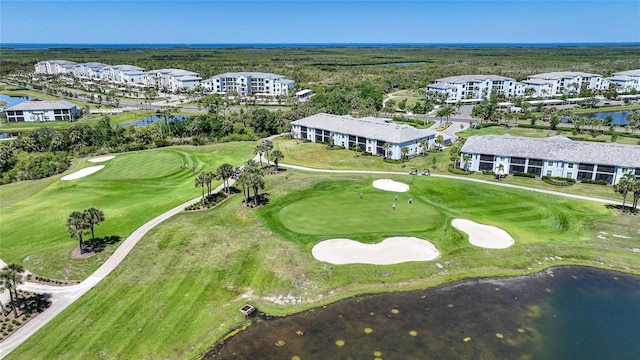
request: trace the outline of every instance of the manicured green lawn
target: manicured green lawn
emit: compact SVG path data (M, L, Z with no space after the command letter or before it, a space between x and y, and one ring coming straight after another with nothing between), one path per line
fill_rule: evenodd
M315 261L310 254L311 246L328 236L320 234L302 234L291 231L291 218L280 221L289 206L300 206L300 211L315 212L318 201L307 201L308 195L335 205L335 195L344 197L341 212L359 200L358 192L363 189L364 201L376 196L370 184L377 176L357 175L313 174L289 170L284 174L268 177L266 190L271 203L256 210L241 207L238 194L213 210L180 214L164 222L145 236L112 274L7 357L11 359L159 358L192 359L212 345L227 332L242 323L243 317L237 308L248 302L271 314L285 314L322 305L357 294L424 287L464 277L531 273L552 265L577 264L614 268L639 273L640 269L636 254L627 250L638 242L633 237L637 227L628 216L620 216L600 204L479 184L429 177L395 176L396 180L408 183L416 205L440 220L427 220L435 226L404 232L392 223L383 231L353 226L344 220L342 233L354 235L363 241L376 242L384 236L410 233L431 240L443 254L437 261L447 266L442 271L431 261L382 266L358 264L337 266ZM458 217L502 227L514 236L516 244L508 249L494 250L472 247L464 234L450 227L450 219ZM277 295L297 299L296 303L280 305L270 300ZM606 231L630 238L608 236L606 240L598 239L599 231ZM385 192L381 201L386 204L393 199L393 193ZM400 200L397 207L410 206Z
M87 177L69 181L60 181L61 175L51 178L0 187L2 225L0 231L2 242L2 259L8 263L17 262L38 275L64 279L83 279L98 267L111 253L115 247L110 247L93 257L82 260L70 260L69 255L78 242L66 234L66 218L73 211L96 207L104 211L106 220L96 228L96 237L117 236L123 240L138 227L163 212L199 195L201 189L194 187L194 178L201 170L213 170L226 161L237 167L252 156L253 143L232 143L202 147L175 147L119 154L114 159L101 163L105 168ZM74 167L63 175L71 173L85 167L100 165L78 158ZM195 174L190 171L191 163L196 165ZM180 170L180 164L187 164L187 168Z

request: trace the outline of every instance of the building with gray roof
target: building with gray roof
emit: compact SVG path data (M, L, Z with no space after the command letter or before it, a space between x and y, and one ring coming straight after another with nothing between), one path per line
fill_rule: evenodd
M618 85L618 92L628 92L634 90L640 90L640 68L635 70L631 70L618 72L612 74L612 76L606 79L610 84L614 84Z
M80 109L74 104L63 100L58 101L26 101L8 108L5 111L7 118L9 122L13 121L17 122L21 121L30 122L60 121L64 120L71 121L78 118L82 113Z
M495 75L459 75L436 79L434 84L427 85L427 96L430 91L447 94L447 101L460 101L466 99L488 99L494 91L499 94L503 94L508 97L522 95L522 85L512 78Z
M507 134L500 136L496 135L474 136L467 139L461 150L461 162L464 168L473 171L497 171L501 168L504 173L524 172L533 174L537 176L552 176L572 178L578 180L586 179L597 180L605 180L611 184L615 184L628 172L634 173L636 177L640 177L640 146L611 143L602 143L572 140L563 136L556 136L545 138L514 137ZM465 160L469 154L471 159Z
M402 148L407 147L407 156L413 156L427 150L422 148L421 141L427 141L429 148L434 145L436 133L432 130L417 129L409 125L392 123L390 119L370 117L354 118L348 115L343 116L320 113L299 120L293 121L291 133L292 138L308 140L314 142L330 143L350 149L357 145L363 151L376 155L383 155L392 159L399 159L403 157Z
M53 74L57 74L72 73L77 63L75 62L64 60L49 60L47 61L41 61L35 64L35 72L38 73Z
M536 74L528 76L528 80L533 80L535 79L545 81L551 85L551 93L547 96L555 96L563 94L571 94L580 92L583 90L603 90L607 86L601 75L583 72L567 71L562 71L560 72L552 72Z
M240 95L246 95L253 94L273 96L282 95L288 95L295 85L293 80L287 79L282 75L270 73L254 72L230 72L213 76L213 77L202 81L202 86L209 91L216 93L223 93L234 92Z

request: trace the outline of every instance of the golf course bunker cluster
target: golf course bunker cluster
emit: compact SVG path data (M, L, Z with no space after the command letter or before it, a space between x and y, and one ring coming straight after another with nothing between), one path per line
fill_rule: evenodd
M396 192L408 192L410 187L406 184L389 179L379 179L374 181L373 182L373 186L378 189L387 191Z
M415 261L429 261L437 258L440 254L434 245L428 241L414 237L393 237L384 239L382 242L375 244L364 244L355 240L341 238L325 240L315 245L312 250L312 254L316 260L338 265L345 264L364 264L387 265Z
M106 166L103 165L94 166L85 168L65 176L60 179L64 181L78 179L90 175L100 170ZM87 161L94 163L104 162L115 158L115 156L103 156L90 159Z
M475 246L484 248L499 249L507 248L511 246L515 243L514 239L505 231L497 227L487 225L479 224L469 220L461 219L454 219L452 222L452 226L457 229L468 234L470 243Z

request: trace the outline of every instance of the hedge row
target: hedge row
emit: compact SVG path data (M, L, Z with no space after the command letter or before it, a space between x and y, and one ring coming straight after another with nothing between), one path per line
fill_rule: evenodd
M575 184L575 179L563 177L558 177L542 176L541 178L545 183L556 186L569 186Z
M595 180L587 179L583 179L579 182L589 184L604 185L608 185L609 183L608 181L604 180Z
M523 172L515 172L514 171L513 176L525 177L530 178L535 178L536 176L535 174Z

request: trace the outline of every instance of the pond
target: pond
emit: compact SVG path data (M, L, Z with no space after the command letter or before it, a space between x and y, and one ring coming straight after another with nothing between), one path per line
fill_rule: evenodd
M578 115L578 116L590 118L596 118L602 120L611 115L613 125L627 125L626 117L633 112L629 111L618 111L616 112L603 112L591 113L582 115ZM568 118L561 119L566 122L570 119Z
M361 296L291 316L262 321L235 335L221 347L206 354L205 359L489 359L636 359L640 353L640 277L621 273L580 267L561 267L525 277L476 279L457 282L426 290Z
M164 116L152 115L153 116L148 116L140 120L129 122L121 123L120 126L134 126L136 127L141 126L148 125L160 120L164 121L165 120ZM170 117L169 116L168 122L172 122L178 119L185 119L186 117L187 116L175 115Z
M8 95L2 94L0 94L0 101L6 103L6 105L2 105L1 107L6 108L16 105L23 102L33 100L33 98L31 97L13 97Z

